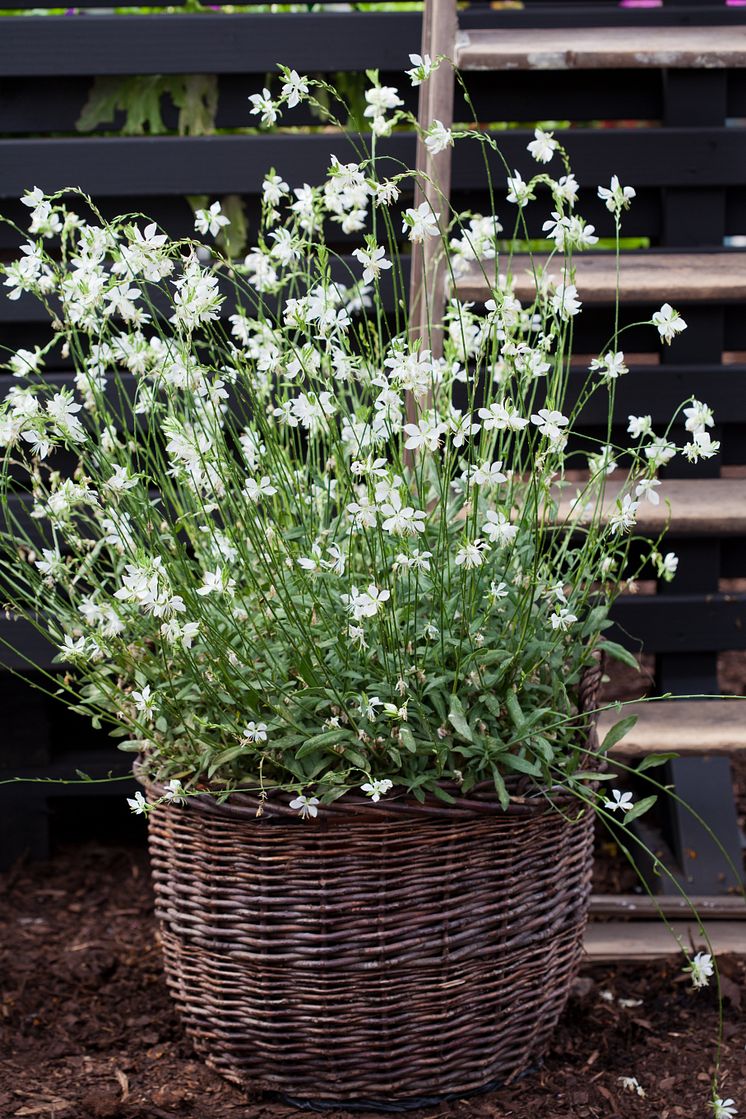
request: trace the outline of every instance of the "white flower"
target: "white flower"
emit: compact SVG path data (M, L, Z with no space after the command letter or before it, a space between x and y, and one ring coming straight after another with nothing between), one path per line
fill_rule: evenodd
M155 711L156 697L151 694L151 689L150 685L146 685L139 691L133 690L130 697L133 701L138 712L142 714L147 718L151 718Z
M630 494L626 494L621 500L617 498L616 509L609 519L609 529L612 535L618 535L633 527L636 523L636 516L638 509L639 503L633 499Z
M635 490L635 496L639 498L645 497L651 505L657 506L660 502L660 497L655 490L661 485L660 481L656 479L646 478L639 481Z
M641 1098L646 1098L646 1092L639 1083L636 1077L628 1077L622 1076L618 1078L619 1082L624 1090L635 1093Z
M660 336L663 341L669 344L677 334L684 331L687 327L686 323L676 310L672 308L670 304L664 303L659 311L655 312L652 317L652 324L657 327Z
M507 182L509 190L507 197L507 201L517 204L520 207L525 207L530 199L534 197L530 186L524 182L518 171L514 171L512 176L507 177Z
M344 593L340 599L356 622L366 617L374 617L390 597L390 593L387 589L379 590L375 584L370 584L365 592L360 592L356 586L351 586L349 595Z
M314 818L318 815L318 806L320 802L318 798L314 796L309 798L304 795L299 795L289 802L289 807L299 812L302 819L305 819L309 817Z
M429 54L420 55L418 54L410 54L409 58L413 68L405 72L410 79L413 87L417 87L427 80L438 66L438 62L433 63Z
M627 432L635 438L640 438L644 436L652 434L652 420L650 415L642 416L636 416L630 415L628 418L628 425Z
M425 531L426 513L409 506L403 507L401 498L398 492L393 492L389 502L382 505L380 511L382 516L386 518L382 523L383 530L393 535L411 535Z
M679 557L673 552L669 552L664 556L654 552L653 558L658 575L666 581L670 582L675 577L679 562Z
M134 798L127 798L127 802L132 812L137 815L147 813L148 809L151 807L141 792L137 791Z
M604 800L604 808L613 811L620 809L624 812L628 812L633 806L633 800L632 793L628 792L624 792L614 789L612 793L613 800Z
M308 95L309 91L308 79L300 76L295 70L285 70L285 81L281 88L281 95L286 101L289 108L294 108Z
M478 411L478 417L484 421L484 431L497 430L509 430L518 431L526 427L530 421L521 417L510 401L491 404L488 409L482 407Z
M455 557L455 561L458 566L462 566L466 569L476 568L482 565L485 559L485 553L489 548L488 544L483 540L477 538L472 542L468 542L458 550Z
M609 188L598 187L598 197L605 202L606 208L613 213L618 214L624 209L628 209L631 201L636 195L636 191L631 187L622 187L618 178L615 174L611 180Z
M573 623L577 622L577 617L566 608L562 608L550 616L551 625L553 630L559 630L563 632L567 631Z
M230 219L222 213L221 205L218 200L210 206L209 210L201 209L196 210L194 223L196 231L204 235L209 232L212 236L216 236L223 227L230 225Z
M252 720L246 724L243 730L242 739L242 743L259 743L266 742L268 738L267 728L267 724L263 722L256 723Z
M559 145L557 141L553 139L553 133L544 131L537 127L534 134L536 138L527 145L528 151L537 162L544 164L550 162Z
M491 463L484 463L476 466L471 475L471 480L474 485L481 486L492 486L507 482L507 477L502 471L503 463L499 460Z
M203 577L203 584L197 589L196 593L203 597L213 593L224 593L230 596L234 594L236 584L235 579L229 577L228 573L218 566L214 572L208 571L204 572Z
M580 301L577 297L577 287L573 284L569 284L559 283L551 299L552 308L559 317L565 321L579 313L582 305Z
M270 91L265 87L260 94L250 95L248 99L254 107L250 110L251 115L261 115L261 124L265 127L270 127L277 121L278 117L277 109L272 100Z
M690 407L684 408L683 413L686 417L685 427L687 431L694 433L703 432L705 428L714 426L714 416L712 410L704 403L694 399Z
M375 184L374 189L374 198L376 205L384 205L388 206L396 202L400 194L399 188L393 180L384 180L383 182Z
M380 800L381 795L385 795L393 786L392 780L384 779L381 780L373 779L369 782L367 782L360 786L361 790L369 796L375 804Z
M178 805L186 803L186 799L184 795L184 791L179 779L170 779L165 787L164 797L170 803Z
M509 596L509 592L506 582L498 582L492 581L487 596L492 603L494 603Z
M628 372L627 368L624 361L624 356L623 352L618 352L608 351L602 358L595 358L591 361L590 368L590 372L598 372L601 380L607 382L617 379Z
M531 422L539 428L540 433L556 445L565 443L567 437L562 428L568 425L569 421L560 411L543 408L538 413L531 416Z
M715 1097L710 1105L713 1109L713 1119L733 1119L737 1115L738 1111L732 1098L724 1099L720 1097Z
M482 532L494 543L504 545L512 542L518 532L518 527L511 524L507 516L502 512L489 510L486 514L486 520L482 527Z
M392 262L385 258L385 250L382 246L369 245L367 249L356 248L352 254L364 266L363 277L363 282L367 284L380 277L381 271L392 268Z
M709 979L714 973L714 967L712 957L709 953L698 952L692 959L684 971L691 974L692 984L693 988L698 989L709 985Z
M440 231L438 225L440 213L433 213L430 206L427 202L423 202L416 209L408 208L403 215L403 221L402 232L407 233L411 242L416 243L423 243L427 236L438 236Z
M431 156L435 156L441 152L445 151L449 146L453 146L454 141L452 133L450 129L445 127L442 122L436 119L427 131L425 138L425 145Z
M272 171L267 174L262 185L262 195L263 201L266 206L273 207L279 205L282 199L289 191L288 183L284 181L280 175Z
M700 459L709 459L718 453L720 449L720 441L713 441L709 432L703 430L694 432L692 437L692 441L683 447L683 453L689 462L695 462Z
M376 708L383 705L379 697L376 695L369 697L362 695L359 701L360 714L373 723L376 720L377 714Z
M261 477L259 481L254 478L248 478L245 484L245 492L251 501L257 502L263 497L271 496L277 493L276 489L271 483L270 477L266 475Z

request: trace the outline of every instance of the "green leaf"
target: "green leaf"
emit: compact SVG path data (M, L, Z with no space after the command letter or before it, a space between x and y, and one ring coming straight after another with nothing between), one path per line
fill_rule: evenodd
M605 639L596 646L600 651L604 652L614 659L628 666L640 671L640 665L634 655L621 645L607 639Z
M657 799L656 794L642 799L635 804L624 816L623 822L625 826L635 819L641 816L649 810L655 803Z
M495 764L491 762L491 768L493 779L501 806L505 811L509 807L510 801L510 796L506 785L502 775Z
M637 767L637 772L640 773L648 769L662 765L672 760L676 759L679 755L675 753L659 753L649 755L642 760Z
M156 729L162 733L166 733L168 730L168 723L167 719L163 716L159 716L155 721L155 725Z
M611 727L605 736L599 752L605 754L629 732L636 723L638 717L635 715L630 715L620 720Z
M127 739L117 743L117 749L124 752L138 753L142 751L143 745L142 740L136 739Z
M507 755L501 760L504 767L514 770L518 772L537 777L541 775L541 768L537 762L533 762L526 758L518 755Z
M344 757L356 767L364 772L367 772L369 767L369 762L364 756L354 749L346 747L344 751Z
M235 745L219 753L211 762L207 771L208 777L212 777L215 772L222 766L232 761L240 755L246 753L245 747L241 745Z
M450 710L448 716L449 721L459 735L464 738L469 742L474 742L473 733L466 720L462 704L456 695L452 695L450 702Z
M525 717L520 706L516 693L512 690L507 692L505 699L506 708L516 730L521 731L525 722Z
M410 728L404 724L400 726L399 735L399 739L406 750L413 754L417 752L417 746L412 732Z
M332 729L313 736L307 739L304 744L296 750L296 757L301 758L316 750L336 745L343 741L345 736L344 732L339 729Z
M456 799L439 785L435 782L431 785L427 787L432 791L436 798L448 804L452 804L456 803Z

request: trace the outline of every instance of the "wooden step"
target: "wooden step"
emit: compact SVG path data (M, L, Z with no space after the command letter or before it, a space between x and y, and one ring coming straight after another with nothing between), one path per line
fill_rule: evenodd
M714 252L682 253L640 251L621 254L619 283L620 299L627 302L660 305L667 302L678 308L679 304L736 302L746 299L746 252L719 250ZM591 252L574 256L575 281L580 299L585 303L606 304L615 303L617 287L615 254ZM498 267L500 273L510 272L515 281L515 294L522 301L533 301L536 289L533 271L546 262L546 256L537 253L532 260L528 255L520 254L510 260L504 255L499 258ZM467 300L485 300L490 298L495 274L495 262L471 262L455 282L459 298ZM559 282L563 274L563 260L561 256L549 263L548 272Z
M682 755L704 755L729 754L746 750L746 699L734 698L719 700L666 700L626 705L622 709L623 716L636 714L638 722L611 751L611 757L630 759L653 753L670 751ZM599 717L599 737L601 741L608 730L622 715L614 711L605 711Z
M672 933L659 919L641 922L614 921L590 923L586 930L584 945L589 962L612 962L661 959L681 955L681 943L690 954L694 951L710 951L717 956L725 954L746 954L746 921L713 921L707 923L707 932L711 945L710 949L695 921L671 921Z
M708 896L693 896L688 900L680 896L671 897L663 896L652 898L646 894L642 895L591 895L590 912L592 916L624 917L630 920L648 920L663 913L666 917L692 918L690 902L708 923L713 920L736 919L746 920L746 900L741 896L736 895Z
M659 505L654 505L645 499L639 501L634 532L655 537L668 526L671 536L686 537L714 536L721 537L746 536L746 478L697 478L693 479L664 479L656 492L660 497ZM563 485L557 518L561 522L569 518L578 494L583 493L583 482ZM605 486L603 511L606 516L613 512L624 481L610 477ZM675 437L682 436L680 430L675 433Z
M463 31L457 36L456 63L461 70L545 70L669 68L686 69L741 68L746 66L746 28L733 26L665 27L638 26L634 27L509 29L503 28Z

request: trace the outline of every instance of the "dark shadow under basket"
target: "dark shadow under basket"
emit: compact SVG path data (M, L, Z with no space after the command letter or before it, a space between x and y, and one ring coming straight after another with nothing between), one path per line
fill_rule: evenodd
M568 801L551 805L543 795L515 799L506 813L482 790L453 806L386 799L378 804L348 796L305 822L284 803L268 802L260 819L254 799L240 795L221 807L209 798L192 798L186 806L160 806L149 815L151 859L168 982L195 1047L215 1069L246 1087L283 1093L296 1101L363 1102L385 1106L472 1092L516 1077L539 1058L563 1008L580 959L591 876L593 814Z

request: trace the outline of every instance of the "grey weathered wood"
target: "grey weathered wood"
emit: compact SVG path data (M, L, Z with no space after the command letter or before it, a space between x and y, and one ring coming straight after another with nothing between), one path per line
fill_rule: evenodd
M675 305L688 302L709 303L737 302L746 299L746 252L724 250L698 253L634 252L621 254L619 285L620 298L628 302L669 302ZM590 303L610 303L615 301L617 286L615 254L587 253L573 257L575 280L580 300ZM499 273L509 272L514 277L516 294L521 301L533 300L536 289L534 272L547 258L537 254L532 262L530 256L519 254L510 259L504 258L498 262ZM472 262L457 280L457 291L460 298L468 300L490 299L495 266L493 262ZM550 263L546 271L558 281L562 279L562 259Z
M592 894L590 901L590 911L592 915L622 917L632 920L648 919L661 913L668 917L677 917L692 918L691 905L703 917L709 920L746 919L746 899L737 895L727 895L693 896L686 898L678 896L652 898L646 894L637 895L633 894L613 895Z
M653 505L646 499L640 501L636 517L635 533L656 536L668 526L672 535L683 536L746 536L746 478L688 478L684 479L664 479L656 492L660 498L659 505ZM563 488L558 515L560 522L568 518L577 493L582 493L583 483L575 483ZM606 515L612 513L624 482L613 477L606 482L602 512ZM651 367L650 377L655 377L655 368Z
M704 69L740 68L746 66L746 27L658 27L640 26L628 28L612 28L486 29L460 32L457 38L456 63L463 70L535 70L669 68Z
M444 245L440 237L427 237L422 245L413 244L410 280L410 328L413 338L418 338L438 357L442 351L442 321L446 292ZM441 229L447 228L451 180L451 148L434 156L429 153L422 139L417 137L417 177L415 195L415 207L425 202L438 217ZM444 61L420 87L418 126L424 131L437 119L447 128L452 125L454 96L454 73L449 63ZM439 0L424 6L421 55L428 55L435 62L441 55L451 58L457 27L456 0ZM414 401L408 397L407 410L410 419L416 419Z
M624 706L623 715L633 714L637 715L637 723L611 751L612 756L626 759L640 757L647 754L671 751L681 755L711 755L730 754L746 750L746 699L735 698L719 700L667 700ZM601 738L620 717L615 711L606 711L599 718L599 734Z
M670 931L658 920L630 923L622 921L591 923L587 928L584 940L585 951L591 961L648 960L680 955L684 946L688 952L695 950L712 951L715 956L728 953L746 954L746 921L720 921L708 923L707 929L711 950L695 921L688 922L680 921L672 922Z

